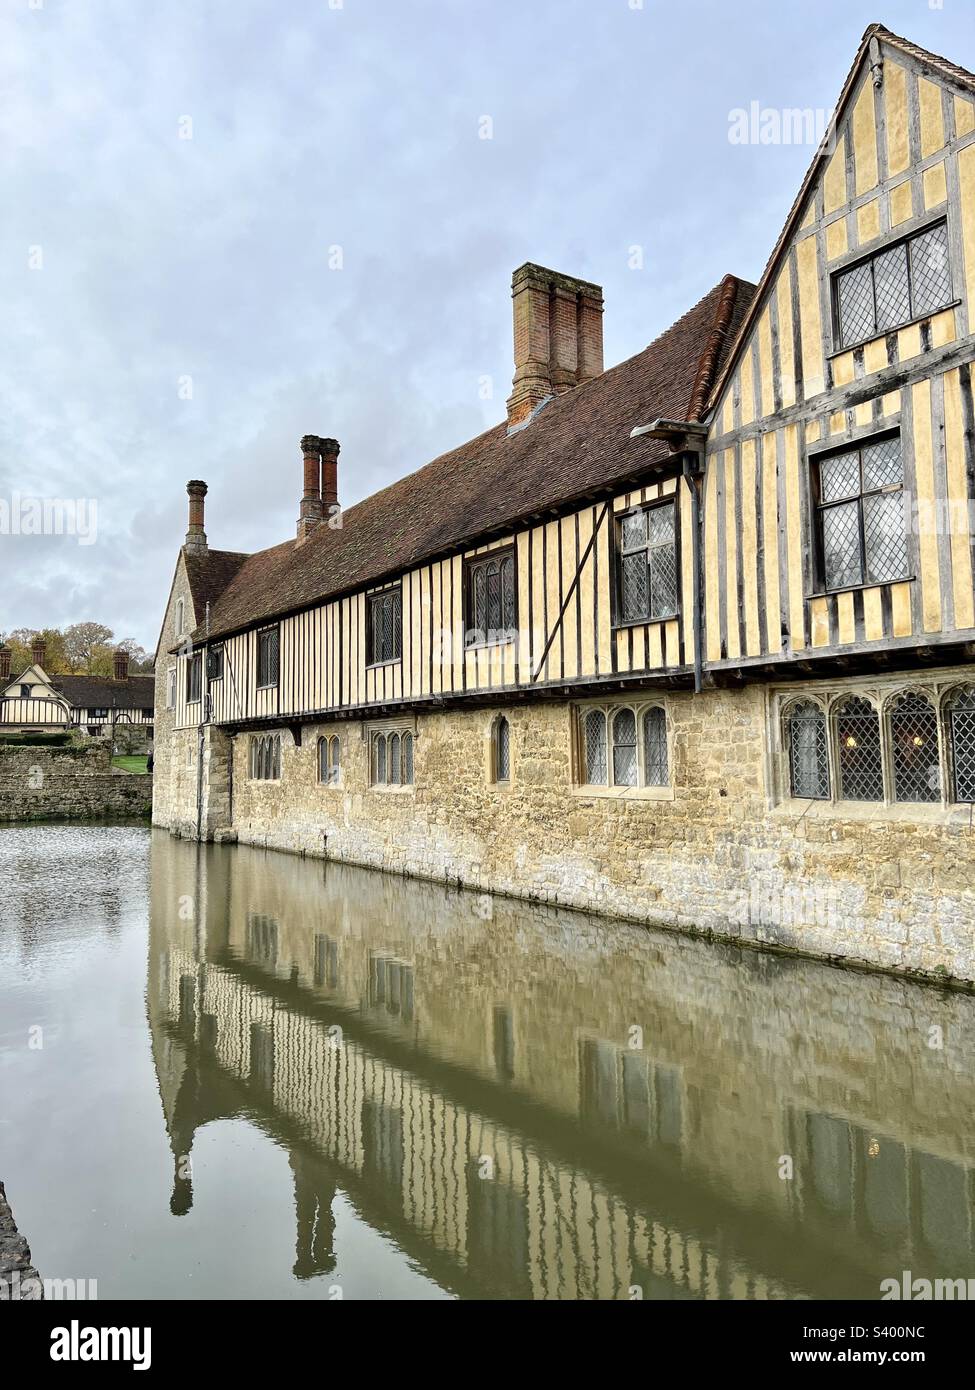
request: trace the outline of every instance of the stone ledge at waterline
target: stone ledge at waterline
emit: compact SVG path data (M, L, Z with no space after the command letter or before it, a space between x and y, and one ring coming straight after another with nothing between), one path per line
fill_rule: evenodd
M148 817L151 811L152 780L149 776L130 773L112 766L110 747L99 744L69 744L63 747L11 746L0 743L0 822L54 819L98 819L118 817Z
M0 1181L0 1299L39 1299L43 1297L43 1288L39 1275L32 1265L30 1248L25 1238L18 1231L9 1205L7 1201L3 1185Z

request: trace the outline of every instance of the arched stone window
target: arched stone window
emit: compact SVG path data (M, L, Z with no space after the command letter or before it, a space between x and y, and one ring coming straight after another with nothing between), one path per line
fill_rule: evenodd
M412 785L414 780L414 739L412 733L407 732L402 735L402 781L404 785Z
M669 770L665 711L658 706L645 710L643 717L644 782L647 786L660 787L669 785Z
M855 696L848 699L838 707L833 716L838 756L841 799L857 801L884 801L884 783L879 714L871 701L864 697Z
M399 734L393 734L389 740L388 770L389 782L394 785L399 785L401 780L401 742Z
M938 727L937 713L933 704L921 694L909 692L897 698L890 707L888 715L889 739L892 762L894 799L899 802L939 802L941 798Z
M177 600L174 621L175 635L178 637L182 635L184 630L184 600L181 598Z
M613 784L620 786L634 786L638 784L636 721L633 711L628 708L622 708L613 715L612 729L613 737Z
M590 710L585 714L584 723L585 765L586 783L593 785L605 785L607 781L607 742L606 717L602 710Z
M385 736L379 735L376 740L376 781L381 784L387 783L387 742Z
M975 687L969 687L952 694L947 704L947 729L950 746L954 800L963 803L975 802Z
M337 785L340 780L340 744L338 736L334 735L330 737L323 737L318 740L318 776L320 783L328 785Z
M498 783L508 783L510 779L510 726L508 721L504 716L500 716L494 724L493 755L494 781Z
M830 781L827 726L825 715L817 705L810 701L804 701L791 707L785 718L786 745L788 749L790 777L790 792L793 797L808 799L830 799Z

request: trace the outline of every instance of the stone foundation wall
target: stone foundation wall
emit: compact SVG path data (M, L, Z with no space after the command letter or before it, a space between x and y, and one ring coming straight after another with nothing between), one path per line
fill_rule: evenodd
M110 748L104 743L88 742L62 748L26 747L0 747L0 822L42 819L91 819L149 815L153 779L112 768Z
M38 1300L43 1298L43 1285L37 1270L31 1265L31 1253L26 1238L18 1232L10 1207L7 1201L3 1185L0 1181L0 1301Z
M414 788L369 787L366 724L345 722L304 727L301 747L282 729L282 780L249 780L247 734L234 739L233 828L240 842L326 857L666 926L673 926L888 968L975 980L975 846L968 808L862 806L834 809L824 805L798 811L770 804L764 690L754 686L735 691L667 695L674 794L599 794L574 786L571 758L573 709L567 704L516 705L504 711L511 725L511 781L505 788L490 784L486 750L496 710L447 712L417 717ZM182 833L195 833L196 774L183 764L191 732L175 734L169 756L172 803L181 807L166 823ZM317 782L317 737L337 732L342 740L342 786L329 788Z

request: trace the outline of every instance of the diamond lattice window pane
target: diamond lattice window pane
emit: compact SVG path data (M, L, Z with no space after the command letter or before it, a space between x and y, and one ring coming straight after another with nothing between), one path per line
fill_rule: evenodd
M870 264L866 263L854 267L839 276L837 282L840 329L843 343L853 343L869 337L875 332L875 314L873 292L873 283Z
M905 532L903 494L898 492L864 498L864 536L868 582L885 583L904 578L908 573L907 538Z
M600 711L590 711L584 718L584 733L586 764L586 780L590 785L605 785L607 781L607 752L605 715Z
M859 503L851 502L829 507L822 514L825 573L827 588L836 589L857 585L863 582L863 575L860 548L859 519Z
M800 798L828 799L830 794L827 728L825 716L817 706L807 703L792 709L788 721L788 737L792 796Z
M950 709L950 729L952 760L954 776L954 799L959 802L975 802L975 690L967 690L955 698Z
M930 702L921 696L911 693L898 700L890 713L890 744L892 753L895 801L903 802L936 802L941 800L937 714Z
M646 551L642 550L622 557L622 599L623 617L626 622L647 616L649 597L649 580Z
M876 301L876 325L878 333L912 318L909 296L906 247L902 244L876 256L873 263Z
M486 626L488 638L495 637L502 626L501 579L499 567L493 563L486 567Z
M381 784L385 783L387 779L387 744L385 736L378 736L376 740L376 781Z
M627 709L616 712L613 718L613 785L632 786L637 785L636 724L634 712Z
M860 492L860 471L859 454L855 451L834 456L823 460L820 465L820 481L822 502L829 502L857 496Z
M666 729L666 718L663 709L654 708L646 711L643 717L644 751L644 767L646 786L667 786L669 781Z
M401 749L399 736L394 734L390 740L389 761L389 779L390 783L398 785L400 781L401 765Z
M876 710L867 699L857 697L849 700L836 714L836 738L839 755L841 797L846 800L865 801L884 801L884 789L879 716Z
M514 564L512 558L508 557L501 562L502 609L501 616L503 628L508 631L514 628L515 620L514 585Z
M670 505L653 507L648 512L648 539L650 545L673 543L675 532L674 505Z
M655 618L667 616L677 612L677 580L675 548L671 545L653 547L649 552L650 566L650 586L651 592L650 615Z
M413 783L414 777L414 755L413 734L405 733L402 740L402 780L404 784L409 785Z
M899 436L894 436L864 446L862 451L863 469L863 487L866 492L901 483L903 478L903 470Z
M913 239L910 245L913 316L923 315L941 307L951 301L951 281L946 223L942 223Z
M622 523L622 542L624 550L629 551L646 545L647 514L644 510L624 517Z

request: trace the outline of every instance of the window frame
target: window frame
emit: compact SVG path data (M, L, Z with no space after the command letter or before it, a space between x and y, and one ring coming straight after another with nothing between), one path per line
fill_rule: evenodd
M489 781L494 787L504 790L512 786L512 753L511 722L509 717L503 713L495 716L490 726L490 772ZM502 726L506 729L507 749L507 769L504 776L500 776L501 760L501 734Z
M830 310L833 350L830 356L837 356L929 318L959 304L951 262L951 230L946 212L942 211L933 217L925 217L920 223L911 225L875 245L865 254L852 256L830 271ZM911 243L942 225L945 229L947 271L949 283L947 300L940 306L918 313L914 313ZM893 251L902 245L906 247L907 283L908 303L911 313L908 318L881 329L876 325L876 278L873 266L880 257ZM871 285L874 307L874 332L846 343L843 339L839 297L840 278L866 264L871 265Z
M416 783L416 732L414 728L403 724L385 726L373 726L367 730L368 782L370 790L389 791L397 793L414 791ZM398 740L398 756L399 778L395 782L391 780L393 745L394 738ZM383 776L379 776L380 761L382 762ZM382 760L378 755L382 744ZM411 776L406 780L407 767Z
M175 710L177 705L178 693L178 672L176 666L170 666L167 671L166 704L167 709Z
M268 690L278 688L280 679L280 624L269 624L257 629L255 635L255 689L260 690ZM274 648L274 668L273 679L266 679L262 681L262 639L269 639L273 635L277 636Z
M975 711L971 743L961 776L973 789L973 801L958 800L958 760L955 746L952 713L955 702L968 689L975 697L975 679L953 670L919 677L903 674L884 680L818 681L813 685L782 687L771 691L769 705L769 735L773 764L773 803L792 814L799 808L827 816L870 818L889 815L897 819L939 820L969 812L975 801ZM878 720L882 796L871 800L844 797L837 717L851 698L869 701ZM905 796L905 784L910 787L910 769L898 756L895 715L908 695L917 696L931 706L938 747L931 750L930 772L937 768L938 797ZM829 796L818 798L795 796L793 788L789 720L795 708L807 703L817 707L826 724Z
M678 488L672 493L627 507L614 514L614 526L611 533L613 549L612 562L613 581L611 587L612 627L624 629L649 626L680 620L682 608L682 583L680 493ZM656 616L625 618L623 607L623 555L639 551L625 551L623 544L623 523L631 516L670 506L673 510L674 527L675 604L673 612ZM649 556L651 548L649 542L642 548L647 557L648 583L648 605L651 594Z
M223 641L207 646L207 684L222 680L224 676L225 652L225 645ZM215 673L213 668L216 664L216 660L219 655L219 670Z
M248 781L281 781L283 775L282 742L280 733L257 733L250 736L248 751Z
M899 423L893 427L857 434L841 443L831 441L827 447L810 450L807 455L806 473L812 530L811 549L813 560L813 586L806 599L912 582L916 579L912 566L911 529L906 511L908 493L903 432ZM864 516L864 499L896 494L901 498L906 553L906 572L897 578L874 579L868 578L868 571ZM832 587L828 583L826 568L825 534L823 517L826 512L856 502L860 561L862 579L856 583ZM863 490L863 454L865 449L892 439L897 439L900 453L901 479L899 484ZM834 459L857 453L860 492L823 503L821 468Z
M518 626L518 580L517 547L513 542L480 554L465 557L463 573L463 602L464 650L471 650L510 645L516 641ZM512 623L510 629L502 625L495 628L487 628L483 630L484 635L478 640L470 640L471 635L482 631L475 623L475 601L474 588L477 572L486 569L495 562L499 568L499 581L501 565L509 558L511 562L512 586ZM499 600L503 609L503 593Z
M582 796L608 796L618 799L674 800L676 795L673 750L673 730L668 701L658 697L580 702L573 708L573 791ZM636 783L614 782L615 720L622 711L629 711L635 719ZM648 714L656 709L663 713L667 779L665 783L649 782L647 778L645 721ZM595 713L601 714L605 736L605 756L606 782L588 782L586 726L588 718Z
M403 642L403 623L402 580L366 594L366 668L371 669L398 663L402 661ZM389 656L377 656L376 651L374 613L376 604L391 596L394 598L393 617L393 654Z
M203 686L202 675L203 675L202 652L196 651L187 656L185 663L185 696L187 705L201 703Z
M340 737L337 733L319 736L316 745L316 768L318 784L328 789L338 789L342 783L342 749ZM323 750L326 756L329 775L323 777ZM338 774L333 777L332 772Z

